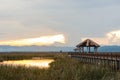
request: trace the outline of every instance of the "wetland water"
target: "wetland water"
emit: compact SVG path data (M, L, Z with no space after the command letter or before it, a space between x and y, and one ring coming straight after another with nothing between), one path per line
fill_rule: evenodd
M4 61L0 63L2 65L6 65L19 66L32 67L46 68L49 68L51 66L49 64L55 60L51 59L41 59L39 60L16 60L8 61Z

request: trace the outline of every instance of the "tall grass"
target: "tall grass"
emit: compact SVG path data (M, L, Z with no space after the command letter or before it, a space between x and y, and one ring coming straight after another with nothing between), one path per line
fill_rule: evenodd
M23 66L16 67L10 66L1 65L0 68L0 80L45 80L44 77L45 79L46 70L45 69L41 69L32 67L31 68L27 68Z
M12 66L0 65L0 80L120 80L120 72L111 72L109 69L101 67L102 66L98 66L86 64L81 64L78 60L72 59L68 57L66 56L68 55L58 54L55 57L54 55L55 62L51 63L50 65L51 67L47 69L42 69L35 67L31 67L27 68L23 66L17 66L19 67Z

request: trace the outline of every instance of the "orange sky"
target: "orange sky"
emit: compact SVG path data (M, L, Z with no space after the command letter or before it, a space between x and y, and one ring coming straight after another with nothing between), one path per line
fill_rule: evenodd
M65 44L65 36L62 34L58 34L58 35L44 36L33 38L24 39L16 40L12 40L4 41L0 42L0 45L5 45L18 46L24 46L37 45L41 46L46 45L51 45L57 42L63 44Z

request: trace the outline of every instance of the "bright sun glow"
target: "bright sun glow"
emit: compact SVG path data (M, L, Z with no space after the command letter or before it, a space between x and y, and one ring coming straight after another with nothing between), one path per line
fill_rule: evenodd
M35 45L40 45L38 46L45 45L50 45L55 43L56 42L63 43L64 45L65 41L65 38L63 34L59 34L59 35L48 36L44 36L35 38L24 39L18 40L13 40L0 42L0 45L5 45L18 46L23 46L28 45L26 46Z
M42 60L24 60L10 61L6 61L2 62L2 64L7 65L20 66L24 66L28 67L32 66L33 67L46 68L50 67L49 64L55 60L49 59L44 59Z

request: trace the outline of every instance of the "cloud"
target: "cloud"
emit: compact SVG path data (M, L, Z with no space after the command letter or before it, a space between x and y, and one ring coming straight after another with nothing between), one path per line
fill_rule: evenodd
M4 45L17 46L27 46L36 45L40 46L47 45L45 46L51 45L57 42L63 44L65 43L65 36L62 34L58 34L58 35L44 36L39 37L35 38L31 38L25 39L16 40L2 41L1 40L0 45Z
M116 30L114 31L108 32L106 35L108 39L109 43L109 44L120 45L120 30Z
M6 33L1 36L0 35L0 40L6 40L26 38L42 36L47 35L60 34L62 33L63 34L65 33L70 36L68 36L68 41L67 45L71 45L75 44L76 41L79 41L79 37L83 37L100 38L108 38L104 35L107 33L105 32L111 31L117 29L119 29L120 23L119 24L120 18L120 10L119 12L120 7L119 3L120 1L110 0L89 0L91 1L85 0L0 0L0 32L2 33Z
M26 22L26 24L23 22L16 20L11 20L13 19L9 20L0 20L0 29L1 27L0 32L5 34L1 34L0 37L0 41L7 40L16 39L27 38L40 36L47 35L51 35L63 33L61 32L48 27L48 25L40 24L34 24L34 22L32 26L31 22L32 23L31 21L28 25Z

